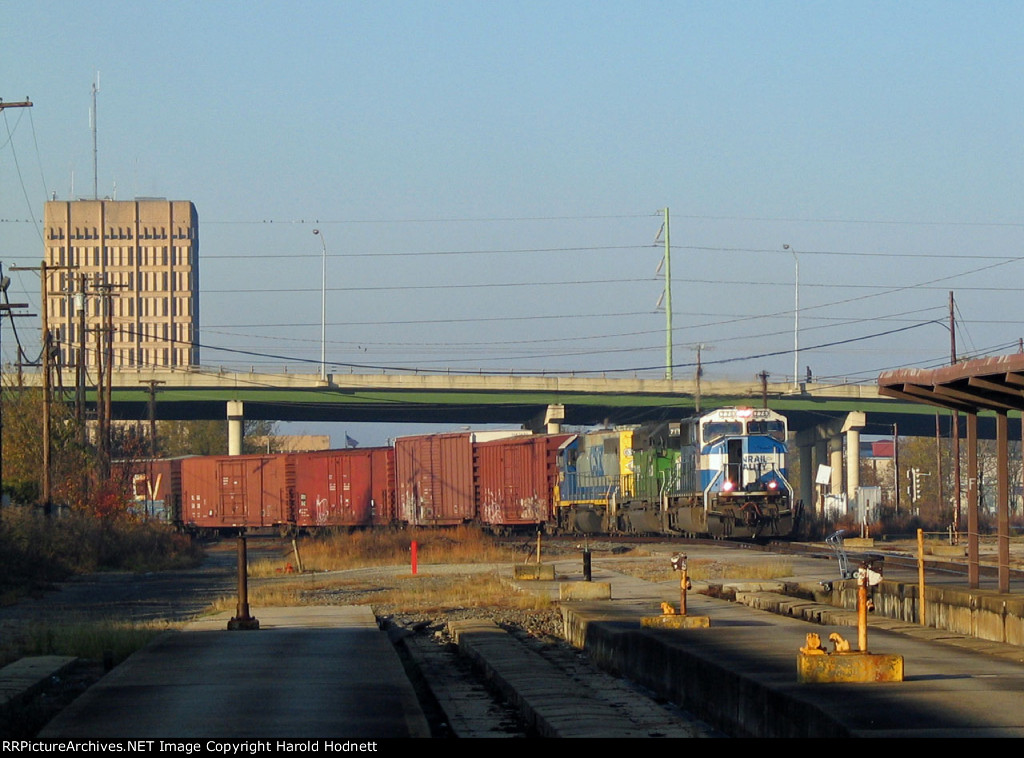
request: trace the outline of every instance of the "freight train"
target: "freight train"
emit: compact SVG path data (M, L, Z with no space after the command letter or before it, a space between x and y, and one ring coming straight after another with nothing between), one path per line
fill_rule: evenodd
M163 513L189 530L364 528L390 526L440 526L475 523L497 532L543 529L551 533L708 535L729 538L786 537L793 531L797 512L785 465L787 426L785 417L769 409L723 408L682 421L559 434L531 434L522 431L445 433L397 438L392 446L303 453L230 456L200 456L139 462L130 464L140 509Z

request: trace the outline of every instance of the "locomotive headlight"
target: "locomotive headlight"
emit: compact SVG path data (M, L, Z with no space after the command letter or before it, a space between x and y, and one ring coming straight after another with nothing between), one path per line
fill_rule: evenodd
M722 491L729 492L733 490L735 486L733 482L729 480L725 480L722 485Z
M772 480L768 485L768 490L773 490L777 489L778 485L778 481Z

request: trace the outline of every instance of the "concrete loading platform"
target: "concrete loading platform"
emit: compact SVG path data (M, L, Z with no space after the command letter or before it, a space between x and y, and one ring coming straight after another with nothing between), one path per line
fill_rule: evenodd
M711 617L711 628L668 630L642 628L639 620L651 612L651 600L634 600L631 589L650 596L650 588L625 577L612 585L618 599L608 603L580 603L563 605L567 638L599 664L630 679L730 735L760 737L1024 737L1024 670L1019 649L885 619L871 618L868 650L903 655L906 679L900 683L835 684L798 684L796 658L808 632L851 634L849 626L829 627L753 609L743 604L691 594L690 611ZM856 615L848 612L844 616L852 621Z
M151 739L162 738L315 738L338 737L356 740L430 736L428 724L397 655L367 606L321 606L297 608L261 608L258 612L262 628L258 631L226 631L227 614L219 614L188 625L183 632L166 633L122 663L75 701L44 728L39 736L44 739L91 738Z

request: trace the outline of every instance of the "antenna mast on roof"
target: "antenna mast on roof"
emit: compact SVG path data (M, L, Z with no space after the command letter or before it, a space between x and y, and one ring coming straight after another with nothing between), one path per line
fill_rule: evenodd
M92 86L92 106L91 117L93 138L94 190L94 200L98 200L98 169L97 126L97 94L99 90L99 73L97 70L95 81Z

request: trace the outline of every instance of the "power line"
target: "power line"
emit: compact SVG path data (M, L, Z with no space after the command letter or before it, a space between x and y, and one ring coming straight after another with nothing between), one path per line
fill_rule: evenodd
M800 256L869 257L909 259L958 259L981 260L1019 260L1022 256L1012 255L973 254L932 252L926 253L905 253L882 251L876 252L862 251L806 250L799 250ZM790 251L770 248L722 247L690 245L680 245L678 249L720 253L749 253L783 255L789 256Z
M368 253L348 252L329 255L329 259L412 257L443 256L472 256L509 255L564 252L578 252L636 250L652 248L652 245L637 244L637 245L591 246L536 248L508 249L487 249L385 252ZM202 260L219 259L271 259L320 258L320 253L270 253L268 254L223 254L203 255Z

